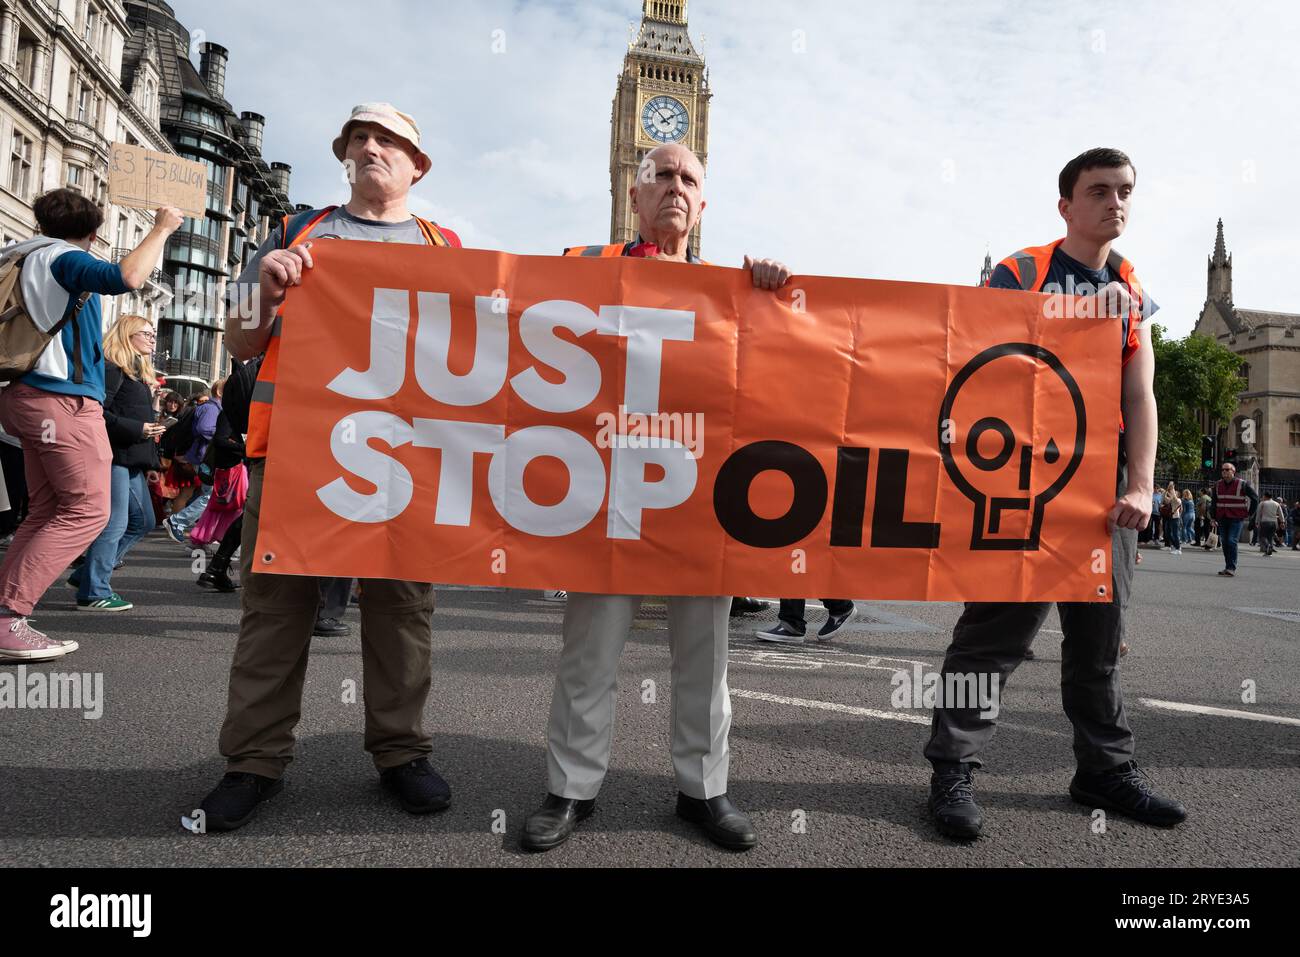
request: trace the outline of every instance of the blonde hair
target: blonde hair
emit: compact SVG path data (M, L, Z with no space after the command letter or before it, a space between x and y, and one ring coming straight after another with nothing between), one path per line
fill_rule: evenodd
M111 327L105 337L104 344L104 356L119 367L125 375L152 385L157 378L150 356L139 354L131 343L131 337L143 328L153 329L153 325L147 317L131 314L123 314Z

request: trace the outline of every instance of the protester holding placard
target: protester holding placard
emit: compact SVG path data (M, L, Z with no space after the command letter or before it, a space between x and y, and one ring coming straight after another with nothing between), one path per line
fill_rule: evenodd
M100 206L72 189L56 189L38 198L33 209L43 235L7 248L0 263L22 257L21 287L26 310L37 327L49 332L64 323L30 370L0 392L0 419L6 431L22 440L30 505L28 517L17 531L0 568L0 658L43 660L60 657L79 646L54 640L32 628L27 619L50 584L101 532L109 520L111 452L103 415L105 371L102 343L104 331L99 294L120 295L142 287L161 257L166 240L182 223L181 213L173 207L158 208L152 232L118 264L105 263L89 253L105 216Z
M412 215L408 207L409 190L429 173L433 161L420 147L420 130L414 119L383 102L356 106L333 145L334 156L347 168L352 193L346 206L312 210L284 219L242 273L237 284L244 297L226 320L227 344L241 362L263 355L248 414L247 455L251 462L241 541L242 618L231 668L227 711L219 746L227 761L227 774L201 804L206 831L231 830L248 822L260 802L281 791L283 774L292 757L310 643L320 598L316 579L256 571L254 560L280 344L280 307L290 286L300 285L313 265L309 237L460 247L454 233ZM433 589L428 583L375 580L366 582L361 603L361 637L364 668L365 742L385 787L409 813L427 813L449 807L450 789L429 763L433 739L423 728L422 715L431 684Z
M563 645L552 700L547 736L548 793L542 806L526 820L522 841L525 849L543 852L566 841L579 821L591 814L610 760L618 663L642 596L589 594L569 591L563 625ZM673 730L672 757L678 785L677 814L701 826L713 841L729 849L746 850L758 843L751 821L732 803L727 793L731 710L726 678L731 597L674 597L667 598L669 640L672 658ZM693 263L702 262L689 250L689 236L705 206L702 192L704 169L694 153L680 144L668 144L648 153L629 194L641 231L635 241L622 245L578 247L566 250L566 255L596 257L625 256ZM779 289L791 275L783 263L745 258L745 267L752 269L755 287Z
M1119 669L1125 610L1131 591L1137 530L1150 523L1158 417L1153 391L1154 358L1148 322L1156 307L1142 288L1130 263L1111 247L1128 222L1137 173L1127 155L1115 149L1093 149L1071 160L1060 173L1058 211L1067 224L1067 237L1047 246L1024 249L1001 262L988 282L992 288L1051 293L1044 306L1090 310L1086 315L1097 317L1099 342L1120 345L1122 417L1116 410L1117 436L1121 444L1115 503L1106 519L1113 533L1111 554L1096 553L1094 559L1111 562L1110 602L1058 602L1062 632L1062 703L1074 729L1074 751L1078 769L1068 789L1075 800L1095 808L1117 811L1149 824L1171 826L1185 819L1184 806L1157 793L1134 760L1134 742L1123 704ZM924 753L934 766L929 808L940 830L950 837L973 838L981 832L984 817L974 798L973 772L996 729L996 714L942 700L934 708L932 734ZM1052 607L1044 602L1013 604L971 602L958 622L942 668L944 686L953 687L950 677L970 679L991 675L1000 688L1017 668Z

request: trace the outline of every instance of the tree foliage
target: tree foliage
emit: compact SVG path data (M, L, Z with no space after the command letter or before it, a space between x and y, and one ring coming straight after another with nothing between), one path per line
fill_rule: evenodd
M1189 476L1199 472L1202 430L1198 420L1198 412L1207 412L1211 421L1229 422L1236 413L1243 384L1238 374L1243 360L1210 337L1194 334L1180 340L1167 338L1167 331L1157 323L1151 329L1155 362L1154 391L1159 412L1158 468Z

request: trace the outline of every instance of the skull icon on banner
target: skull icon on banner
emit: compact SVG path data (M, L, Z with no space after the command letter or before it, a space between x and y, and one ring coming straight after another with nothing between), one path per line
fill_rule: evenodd
M939 415L940 450L946 471L956 487L974 504L971 550L1038 550L1046 506L1064 489L1079 468L1085 448L1086 416L1084 401L1077 382L1056 355L1040 346L1027 343L1006 343L986 349L971 359L952 380Z

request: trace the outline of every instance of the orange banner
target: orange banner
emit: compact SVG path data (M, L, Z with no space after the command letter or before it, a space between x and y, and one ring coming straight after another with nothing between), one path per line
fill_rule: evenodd
M1119 323L1057 317L1041 295L950 286L798 276L777 293L755 290L747 271L634 259L535 257L347 241L314 242L315 267L287 300L255 567L257 571L632 594L728 594L929 600L1110 600L1111 555L1104 517L1114 501L1119 419Z

